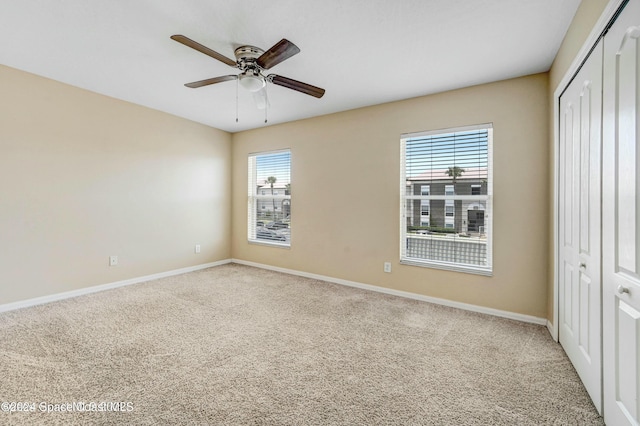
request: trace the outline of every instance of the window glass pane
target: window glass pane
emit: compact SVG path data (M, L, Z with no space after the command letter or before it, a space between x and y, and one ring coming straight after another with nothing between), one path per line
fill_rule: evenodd
M401 262L481 273L491 273L491 149L493 130L491 124L482 126L406 135L402 139L402 168L403 212L402 253Z
M280 151L278 152L255 154L249 156L249 173L248 177L249 187L248 216L248 239L252 242L258 242L286 246L290 246L291 228L291 183L290 172L291 156L290 151Z

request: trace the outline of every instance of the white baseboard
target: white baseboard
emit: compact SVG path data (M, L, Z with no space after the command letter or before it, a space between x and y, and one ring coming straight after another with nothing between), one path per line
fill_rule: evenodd
M360 283L326 276L262 264L238 259L230 260L234 263L300 276L329 282L376 292L413 299L464 310L481 313L538 325L547 325L547 319L490 308L438 298L427 296L409 292L391 289L373 285Z
M559 341L559 337L557 333L557 329L556 329L551 321L547 320L546 322L546 326L548 330L555 342L557 342Z
M220 261L197 265L164 272L91 287L83 288L66 292L0 305L0 312L5 312L75 297L162 278L186 273L230 263L234 263L310 278L362 289L431 303L510 319L540 325L546 325L555 340L552 324L546 319L527 315L438 298L397 290L316 274L283 268L237 259L226 259Z
M197 265L178 269L129 279L121 281L94 286L46 296L0 305L0 313L47 303L112 289L129 285L158 279L171 276L178 275L199 270L231 263L231 259L227 259L219 261Z

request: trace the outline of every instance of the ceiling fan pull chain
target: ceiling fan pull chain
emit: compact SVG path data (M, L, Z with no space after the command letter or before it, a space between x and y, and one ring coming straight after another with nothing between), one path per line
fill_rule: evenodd
M268 100L267 87L265 86L263 90L264 90L265 94L265 124L266 124L268 120L267 119L267 115L269 104Z
M238 123L238 99L239 83L239 79L236 79L236 123Z

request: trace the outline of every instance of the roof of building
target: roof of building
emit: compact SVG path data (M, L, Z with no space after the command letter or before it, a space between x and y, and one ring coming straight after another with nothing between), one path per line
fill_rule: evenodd
M262 179L261 181L257 182L257 187L261 189L271 189L271 184L267 183L265 183ZM288 183L279 183L277 182L273 184L273 189L287 189L287 187Z
M428 170L420 174L409 177L407 177L407 181L415 182L416 181L434 181L436 180L443 181L447 180L452 182L452 177L447 174L448 169L431 169L433 170ZM456 178L456 181L488 179L488 169L484 166L479 168L463 168L464 172L460 176Z

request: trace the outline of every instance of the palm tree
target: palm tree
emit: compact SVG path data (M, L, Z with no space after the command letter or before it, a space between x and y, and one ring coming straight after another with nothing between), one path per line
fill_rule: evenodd
M274 184L276 183L277 179L275 176L271 176L266 179L265 183L269 183L270 185L272 197L274 194ZM275 218L276 206L275 199L272 198L273 206L273 217L275 221Z
M454 184L456 183L456 179L462 175L465 171L463 168L456 166L451 166L453 167L449 167L447 171L445 172L448 176L452 177L452 180Z

